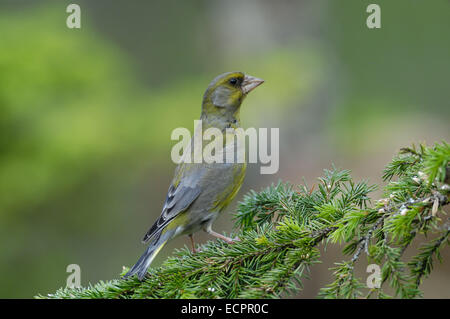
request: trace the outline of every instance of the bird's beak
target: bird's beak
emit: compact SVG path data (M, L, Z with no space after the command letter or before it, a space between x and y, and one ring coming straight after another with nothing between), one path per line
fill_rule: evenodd
M241 86L242 90L244 94L247 94L254 89L263 83L264 83L264 80L248 75L245 75L244 79Z

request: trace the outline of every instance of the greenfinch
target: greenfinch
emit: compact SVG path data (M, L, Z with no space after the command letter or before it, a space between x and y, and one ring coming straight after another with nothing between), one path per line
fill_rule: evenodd
M143 280L151 263L157 254L169 240L181 235L189 235L194 252L193 233L202 230L213 236L230 243L234 240L212 230L212 225L214 221L233 199L239 190L244 180L246 165L245 161L206 162L182 161L177 166L163 206L161 215L143 237L142 242L150 245L134 266L123 277L130 277L137 273L139 280ZM263 80L240 72L230 72L219 75L211 82L204 93L200 120L202 124L200 134L210 128L216 128L225 135L230 134L230 130L240 128L240 108L241 104L248 93L264 82ZM226 153L231 149L235 153L237 143L232 139L225 138L221 152ZM196 137L194 132L191 142L192 146ZM234 143L230 149L229 141Z

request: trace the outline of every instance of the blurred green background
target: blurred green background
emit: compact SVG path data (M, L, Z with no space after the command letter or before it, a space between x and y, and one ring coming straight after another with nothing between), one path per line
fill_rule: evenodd
M46 294L66 285L68 264L80 264L82 285L119 277L123 265L132 266L144 249L139 240L159 214L175 166L170 159L170 149L177 142L169 140L171 131L180 126L193 130L193 120L199 117L202 94L211 80L221 72L239 70L267 80L244 103L241 116L244 127L280 127L280 171L274 175L259 175L259 164L250 164L244 186L227 211L232 212L246 191L258 189L280 179L300 184L303 176L310 183L333 163L338 167L352 170L356 179L369 178L371 183L381 183L381 171L398 149L413 142L449 141L450 97L450 1L379 0L383 28L370 31L366 26L366 7L371 1L356 0L341 2L329 0L290 1L136 1L50 1L0 0L0 298L29 298L39 293ZM443 253L444 262L422 286L426 297L450 297L450 255L448 250ZM343 258L337 248L325 252L324 263L315 268L300 297L314 297L320 287L332 281L328 267ZM81 6L82 29L68 29L66 7L73 2ZM168 244L155 261L156 266L175 248L188 244L186 238L178 238ZM216 231L232 231L230 214L224 214L216 223ZM201 243L209 238L201 233L197 237ZM364 264L360 276L366 277Z

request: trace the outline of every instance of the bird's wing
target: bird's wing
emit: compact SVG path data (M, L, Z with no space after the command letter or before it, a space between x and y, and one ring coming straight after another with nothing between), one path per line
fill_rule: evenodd
M146 243L178 215L186 210L197 198L200 194L202 190L199 183L201 176L196 170L191 170L187 177L185 174L187 170L184 163L176 169L174 179L169 188L163 207L161 215L145 235L142 240L143 243Z

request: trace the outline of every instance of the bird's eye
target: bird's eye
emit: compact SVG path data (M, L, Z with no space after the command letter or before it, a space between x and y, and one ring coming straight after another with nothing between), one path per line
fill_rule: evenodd
M229 81L230 84L232 85L236 85L238 81L237 78L231 78Z

